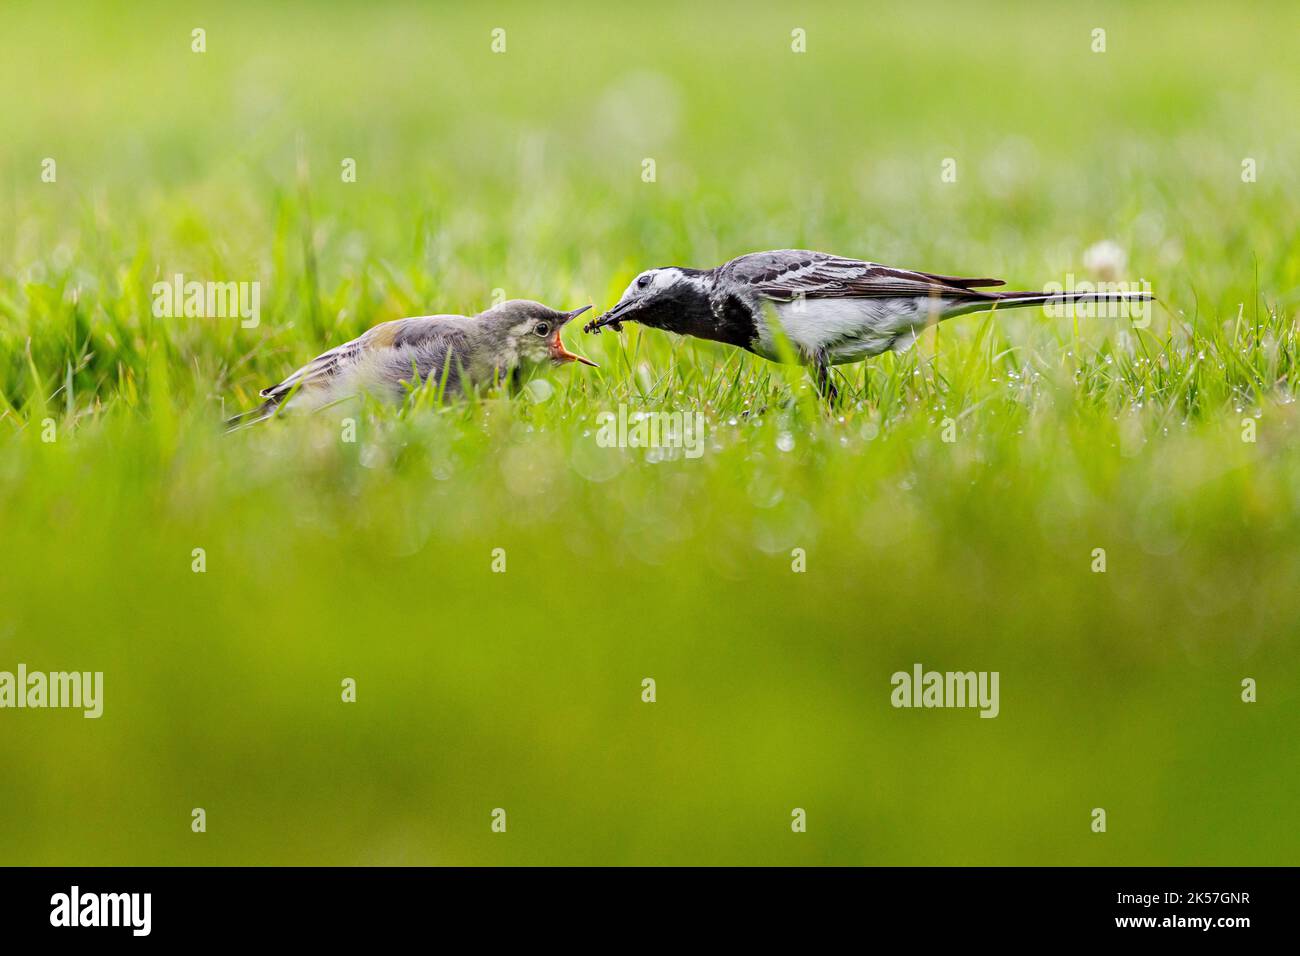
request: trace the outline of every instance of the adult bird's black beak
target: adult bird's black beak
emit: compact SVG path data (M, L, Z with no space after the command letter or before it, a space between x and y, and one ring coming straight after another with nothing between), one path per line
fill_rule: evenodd
M631 300L618 303L615 307L596 319L584 325L584 332L591 333L598 333L602 328L609 327L616 332L622 332L621 321L626 314L631 311L634 304Z

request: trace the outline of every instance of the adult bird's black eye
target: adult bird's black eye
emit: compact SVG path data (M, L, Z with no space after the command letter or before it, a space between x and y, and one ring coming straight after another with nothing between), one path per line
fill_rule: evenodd
M638 288L645 289L651 284L651 277L649 274L640 276L637 280L637 284Z
M538 324L533 331L539 336L544 337L549 334L550 328L547 323L543 322Z

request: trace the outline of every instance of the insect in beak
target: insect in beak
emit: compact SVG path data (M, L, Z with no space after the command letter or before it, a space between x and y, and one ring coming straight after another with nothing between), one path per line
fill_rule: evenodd
M622 332L621 320L624 315L633 310L636 300L626 300L619 303L603 315L587 323L583 330L588 333L597 333L603 328L607 327L611 328L616 332Z

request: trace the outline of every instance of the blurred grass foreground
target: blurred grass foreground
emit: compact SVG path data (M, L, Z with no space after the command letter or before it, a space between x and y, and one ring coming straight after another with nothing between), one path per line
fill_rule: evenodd
M0 22L0 505L0 670L103 672L103 712L0 708L0 862L8 864L1287 864L1300 853L1297 633L1300 629L1300 420L1296 413L1300 103L1292 5L1102 4L1079 10L1012 2L807 6L502 5L487 9L371 4L6 4ZM1147 280L1160 301L1150 322L1050 319L1033 311L954 319L909 352L842 369L843 406L822 411L804 372L653 331L565 339L602 368L568 367L457 403L346 407L223 436L219 421L320 351L394 316L482 310L501 294L606 309L640 268L668 264L709 267L748 250L807 246L933 272L1000 276L1017 289L1077 277ZM999 711L892 707L891 675L914 669L999 673ZM259 319L155 316L152 286L175 277L259 285ZM598 442L601 415L701 414L702 454Z

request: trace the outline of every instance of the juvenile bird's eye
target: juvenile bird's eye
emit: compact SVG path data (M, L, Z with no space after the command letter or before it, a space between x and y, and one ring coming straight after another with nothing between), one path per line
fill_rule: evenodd
M647 274L639 277L636 283L638 288L645 289L651 284L651 276Z
M544 337L549 334L550 328L547 323L544 322L537 325L534 330L535 334L539 336Z

